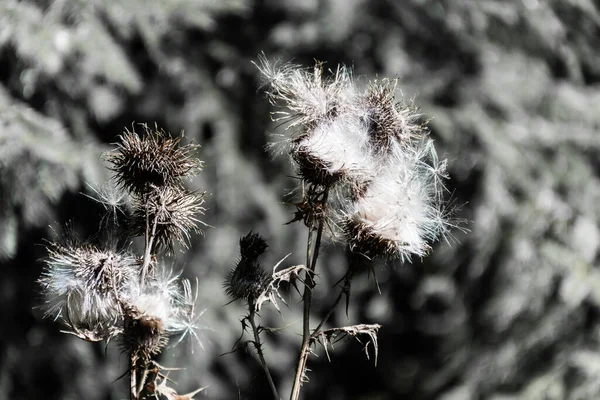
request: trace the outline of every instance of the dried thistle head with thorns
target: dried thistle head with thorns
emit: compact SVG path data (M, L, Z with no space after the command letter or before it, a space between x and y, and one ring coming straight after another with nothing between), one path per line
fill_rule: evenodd
M191 192L185 188L183 179L199 173L202 163L192 156L198 145L180 145L181 137L173 139L164 131L157 128L152 130L142 123L143 134L128 130L121 136L116 150L104 155L111 165L119 191L95 190L95 200L104 205L113 218L113 224L106 223L106 215L100 227L107 231L114 227L115 233L98 235L99 238L113 238L93 245L68 238L64 243L54 242L48 245L49 256L39 282L46 301L46 316L62 320L69 328L68 332L88 341L111 340L116 339L130 360L131 399L137 400L158 393L168 398L178 398L175 390L166 386L164 381L156 385L152 394L145 390L164 375L150 373L153 364L152 357L160 353L167 344L169 337L179 336L178 344L186 337L193 337L201 344L197 331L203 328L198 322L196 310L197 291L192 290L191 283L166 269L158 257L160 250L172 255L175 242L188 249L192 233L200 233L199 225L206 225L199 219L204 213L204 193ZM144 236L144 254L136 257L129 247L134 236ZM119 225L120 213L127 224L127 230Z
M182 137L172 138L163 130L156 127L152 130L147 124L140 124L144 132L141 136L134 129L125 131L120 137L116 150L105 154L106 159L111 165L110 169L115 172L115 177L118 183L131 192L138 195L144 194L152 186L180 186L182 178L196 175L202 168L203 163L192 155L197 151L198 145L191 144L180 146Z

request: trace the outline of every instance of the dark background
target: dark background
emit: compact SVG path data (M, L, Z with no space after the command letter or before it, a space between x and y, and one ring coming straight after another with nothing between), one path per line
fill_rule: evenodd
M268 399L266 382L252 352L241 350L227 356L241 332L242 304L230 304L222 289L223 279L238 257L238 239L252 229L268 238L271 247L263 265L268 269L289 252L289 264L302 262L306 231L300 224L283 226L294 214L284 194L295 185L289 160L266 155L267 132L275 130L253 61L262 51L270 58L311 66L316 58L333 70L339 62L353 67L357 78L398 77L405 101L413 100L429 123L439 153L448 159L453 197L461 207L458 217L470 220L468 235L457 232L455 244L439 243L429 258L409 264L378 264L375 269L382 294L366 272L355 279L349 318L340 310L334 317L335 324L381 323L378 364L365 359L361 344L353 340L330 351L331 363L321 348L309 359L310 382L303 390L306 399L528 400L595 399L600 396L600 279L599 266L600 168L600 2L596 0L561 1L421 0L173 0L34 1L1 0L0 9L0 399L125 399L127 378L114 382L126 369L127 362L115 343L106 348L60 333L60 325L41 318L41 300L35 282L41 273L45 239L70 220L82 237L97 235L103 208L80 193L110 177L99 156L133 122L155 123L176 135L185 129L186 137L200 144L206 170L189 186L209 191L205 221L214 227L194 239L191 250L167 261L189 278L198 278L203 348L186 342L163 353L162 365L188 368L171 374L183 393L208 384L200 399ZM301 331L299 295L290 292L282 317L270 308L262 313L264 325L288 328L281 334L268 336L267 356L284 399L289 392ZM317 313L326 310L337 290L330 287L343 275L345 260L342 247L327 243L320 266L321 284L314 301Z

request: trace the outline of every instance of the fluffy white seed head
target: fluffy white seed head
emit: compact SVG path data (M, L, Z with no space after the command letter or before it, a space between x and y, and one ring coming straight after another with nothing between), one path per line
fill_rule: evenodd
M372 81L362 88L346 68L340 67L328 78L324 78L322 64L317 64L312 71L289 65L278 66L268 63L263 56L258 66L268 86L267 93L272 103L282 109L275 114L287 124L287 135L277 146L289 154L304 184L322 189L312 191L321 194L327 189L330 194L327 206L306 198L304 189L299 215L294 220L307 220L306 215L316 214L314 209L305 210L305 205L317 205L331 215L324 216L327 221L335 221L328 230L333 236L345 238L353 250L371 255L408 260L414 255L421 257L427 254L431 243L447 233L451 223L443 198L446 162L439 160L432 140L428 139L428 130L415 108L397 99L397 80L384 79Z
M266 92L272 104L282 108L274 113L275 119L287 123L288 128L299 128L300 133L306 133L318 123L329 120L344 112L349 108L353 107L356 96L356 89L353 84L351 70L339 65L329 78L323 78L323 63L318 63L311 69L306 69L290 64L277 65L270 63L262 54L257 65L267 87Z
M108 327L115 325L120 314L118 301L124 288L132 281L137 280L137 268L135 258L130 255L120 253L110 250L104 250L91 245L73 243L66 245L54 243L49 246L49 256L46 262L46 266L39 281L46 300L46 315L56 319L60 318L75 329L101 326Z
M443 165L432 166L431 161L423 158L431 152L433 148L429 143L422 143L418 149L405 152L402 160L397 158L393 164L372 180L362 196L354 201L348 202L342 214L342 221L339 225L344 227L344 234L353 250L373 256L380 256L410 260L412 255L420 257L425 256L430 248L430 243L447 231L441 191L445 190L440 180L440 175L444 172ZM427 153L421 150L427 148Z
M336 183L341 180L349 182L362 182L369 179L373 172L375 161L371 155L369 140L364 126L358 118L350 116L318 124L311 134L303 137L292 145L292 156L298 165L300 175L311 182L326 185Z

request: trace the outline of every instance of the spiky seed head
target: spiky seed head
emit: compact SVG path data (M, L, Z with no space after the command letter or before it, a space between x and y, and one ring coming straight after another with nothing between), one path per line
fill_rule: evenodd
M241 257L238 263L229 273L224 284L225 290L228 295L234 299L243 299L252 302L257 299L261 292L265 289L269 282L270 276L262 268L257 258L264 253L268 247L264 238L257 234L251 232L240 240L240 249Z
M172 253L174 246L176 242L184 248L189 248L190 236L191 232L201 233L200 225L206 225L198 217L204 214L205 209L202 205L204 201L204 193L191 192L176 186L168 186L153 189L142 198L136 198L134 204L133 211L130 222L131 233L136 236L141 236L153 230L155 224L155 249L166 249L167 253Z
M288 123L287 128L294 130L294 134L301 137L311 134L313 128L322 122L336 118L349 105L349 101L353 96L352 74L350 69L340 66L328 77L323 77L324 67L323 62L316 62L313 68L306 69L292 64L277 65L268 61L265 56L261 55L256 65L261 73L266 89L267 96L272 104L281 108L278 112L274 113L274 119Z
M193 156L198 146L191 144L179 146L182 137L172 138L163 129L151 129L145 124L140 124L144 132L140 135L134 130L127 130L120 136L120 140L117 144L117 149L111 152L105 153L105 157L111 165L110 169L114 171L117 182L123 187L135 194L140 195L147 192L151 186L160 187L178 185L183 177L195 175L201 170L202 162Z
M268 245L265 239L261 235L251 232L240 239L240 251L241 257L246 259L255 260L267 251Z

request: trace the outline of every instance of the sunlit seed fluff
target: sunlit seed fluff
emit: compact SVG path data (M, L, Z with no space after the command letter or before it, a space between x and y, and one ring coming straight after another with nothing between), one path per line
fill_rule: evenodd
M149 275L147 280L143 286L136 281L131 284L127 293L126 308L122 344L123 349L144 358L157 353L166 345L170 336L175 335L180 335L179 342L186 336L190 336L199 341L196 331L200 328L195 311L195 302L198 294L193 294L190 282L185 279L181 279L167 270L159 267L155 274Z
M120 137L116 150L106 153L105 157L110 164L117 181L121 186L138 195L147 192L149 187L156 186L178 185L182 177L196 175L201 169L203 163L193 156L198 146L189 144L184 146L179 145L182 137L172 138L164 131L157 128L153 130L144 124L140 124L144 132L140 135L134 130L126 130Z
M272 104L281 109L273 114L276 120L287 123L287 128L293 130L295 135L299 136L310 135L313 128L322 122L334 119L349 108L354 106L353 101L356 95L352 79L351 70L340 66L327 77L323 77L324 64L318 63L311 69L306 69L290 64L279 65L270 63L263 55L259 59L258 67L266 87L266 92Z
M88 244L81 244L71 243L67 245L53 243L48 247L49 253L45 268L39 281L46 300L47 315L56 318L62 318L68 324L76 328L86 328L103 325L107 327L113 325L120 314L118 300L122 293L124 287L137 278L137 270L136 261L134 257L109 250L104 250Z
M243 299L251 302L257 299L260 294L266 287L269 281L270 277L262 268L257 258L267 250L267 243L260 235L251 233L240 239L240 249L241 257L238 263L229 273L224 284L225 290L228 295L234 299Z
M206 225L198 218L204 214L205 209L202 205L204 201L204 193L190 192L179 187L168 187L155 188L142 198L136 198L134 204L133 211L130 222L131 233L136 236L144 236L148 230L149 233L155 232L155 249L165 249L168 253L172 252L175 242L187 249L189 245L191 232L201 233L200 225Z
M421 147L428 151L416 149L406 153L404 161L395 163L394 168L389 168L373 179L362 197L348 203L342 214L340 226L344 227L346 237L353 251L369 255L408 260L413 256L423 257L429 252L431 242L447 232L447 223L441 193L444 189L441 180L443 176L443 165L432 166L431 159L421 159L431 153L432 145L425 140Z
M364 126L358 118L352 115L349 115L316 125L312 133L293 143L290 153L298 166L300 175L309 182L325 186L329 186L340 181L355 182L361 182L367 179L372 174L373 162L370 152L369 137Z

